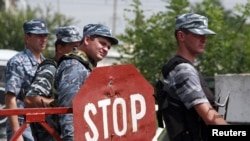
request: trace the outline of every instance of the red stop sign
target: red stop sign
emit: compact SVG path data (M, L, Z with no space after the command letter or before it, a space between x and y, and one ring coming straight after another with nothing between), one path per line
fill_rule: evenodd
M93 70L93 71L79 91L73 101L74 126L75 130L75 141L94 140L99 141L103 140L114 141L151 141L156 132L156 127L155 106L154 99L152 95L154 91L153 87L148 82L137 70L133 65L129 64L130 65L120 65L105 67L100 67Z

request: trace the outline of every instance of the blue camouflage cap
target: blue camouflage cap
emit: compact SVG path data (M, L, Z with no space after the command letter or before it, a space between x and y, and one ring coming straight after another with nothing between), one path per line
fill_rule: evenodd
M185 13L187 14L183 14L176 17L175 30L186 29L195 34L202 35L216 34L215 32L209 29L208 28L208 18L204 16L197 14L189 13Z
M38 34L49 34L49 32L47 28L47 25L45 21L41 19L33 19L29 21L28 21L23 24L24 33L27 34L27 33Z
M58 27L56 30L56 35L57 39L61 39L63 42L68 43L73 42L77 42L81 41L82 37L80 34L80 32L79 27L71 25L72 26Z
M110 39L112 45L114 45L118 44L118 40L114 37L111 35L111 31L108 27L101 24L89 24L85 26L84 25L83 33L83 37L84 39L86 35L97 35L105 37Z

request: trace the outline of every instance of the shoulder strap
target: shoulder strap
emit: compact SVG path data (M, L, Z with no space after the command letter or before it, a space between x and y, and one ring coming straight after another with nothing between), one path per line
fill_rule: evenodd
M175 102L180 105L183 105L179 101L174 99L169 96L165 93L170 93L170 91L166 85L165 87L164 81L163 83L165 77L166 78L170 71L171 72L175 67L176 66L181 63L190 63L190 64L192 63L182 57L177 55L176 55L170 59L163 67L162 70L162 74L161 78L157 81L155 87L155 92L157 92L153 95L156 101L157 101L158 107L158 111L156 112L158 124L158 126L163 128L164 126L162 117L163 113L163 110L167 108L169 104L169 97L170 98ZM172 104L173 102L170 101Z
M184 63L188 63L192 65L192 63L186 59L178 55L176 55L173 57L163 66L162 71L163 77L166 78L169 73L170 72L179 64Z
M56 58L54 58L50 57L52 58L47 58L41 62L37 68L36 73L35 73L33 78L31 82L32 83L33 83L37 76L38 71L40 71L40 68L45 65L51 65L55 66L56 69L58 65L58 64L56 60L54 59ZM57 95L53 93L55 93L57 92L53 92L55 88L53 87L51 90L51 94L52 92L54 97L54 95ZM25 95L27 92L28 91L25 91ZM54 84L54 82L51 83Z
M57 64L56 60L53 58L48 58L46 59L39 64L38 68L45 65L50 64L56 67L56 69L58 65Z
M192 65L192 63L186 59L178 55L175 55L168 63L163 66L162 73L164 78L166 78L170 71L174 69L174 67L181 63L188 63ZM209 101L212 104L213 103L215 99L214 96L209 88L208 88L206 83L203 77L200 73L201 72L197 72L199 73L199 77L202 88Z
M87 55L83 52L79 50L75 50L71 52L63 55L60 59L58 63L59 64L64 60L71 59L75 59L77 60L82 64L88 69L91 71L92 71L94 67L91 63L87 57Z

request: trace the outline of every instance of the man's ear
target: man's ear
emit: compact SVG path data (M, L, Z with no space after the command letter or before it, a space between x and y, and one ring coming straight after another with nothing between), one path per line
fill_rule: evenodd
M29 39L31 35L27 34L25 34L24 37L24 39L26 43L29 42Z
M56 47L58 53L62 53L63 51L63 46L60 44L59 43Z
M90 40L91 40L91 38L88 34L87 36L85 36L83 40L84 44L88 45Z
M184 37L184 34L186 34L182 31L177 31L177 37L178 41L183 41Z

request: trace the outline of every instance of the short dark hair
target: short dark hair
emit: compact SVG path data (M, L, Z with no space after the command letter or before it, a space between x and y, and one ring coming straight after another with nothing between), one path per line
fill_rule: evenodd
M68 44L60 39L57 39L55 43L55 46L59 45L66 46L64 45Z
M184 32L186 34L190 33L190 31L188 29L182 28L178 30L175 30L175 37L177 40L177 32L180 31Z
M96 35L89 35L91 40L92 40L99 37L103 37L104 36ZM80 46L83 42L85 37L83 37L80 43Z
M66 46L64 45L68 44L60 39L57 39L54 45L55 45L55 51L57 51L57 46L59 45Z

